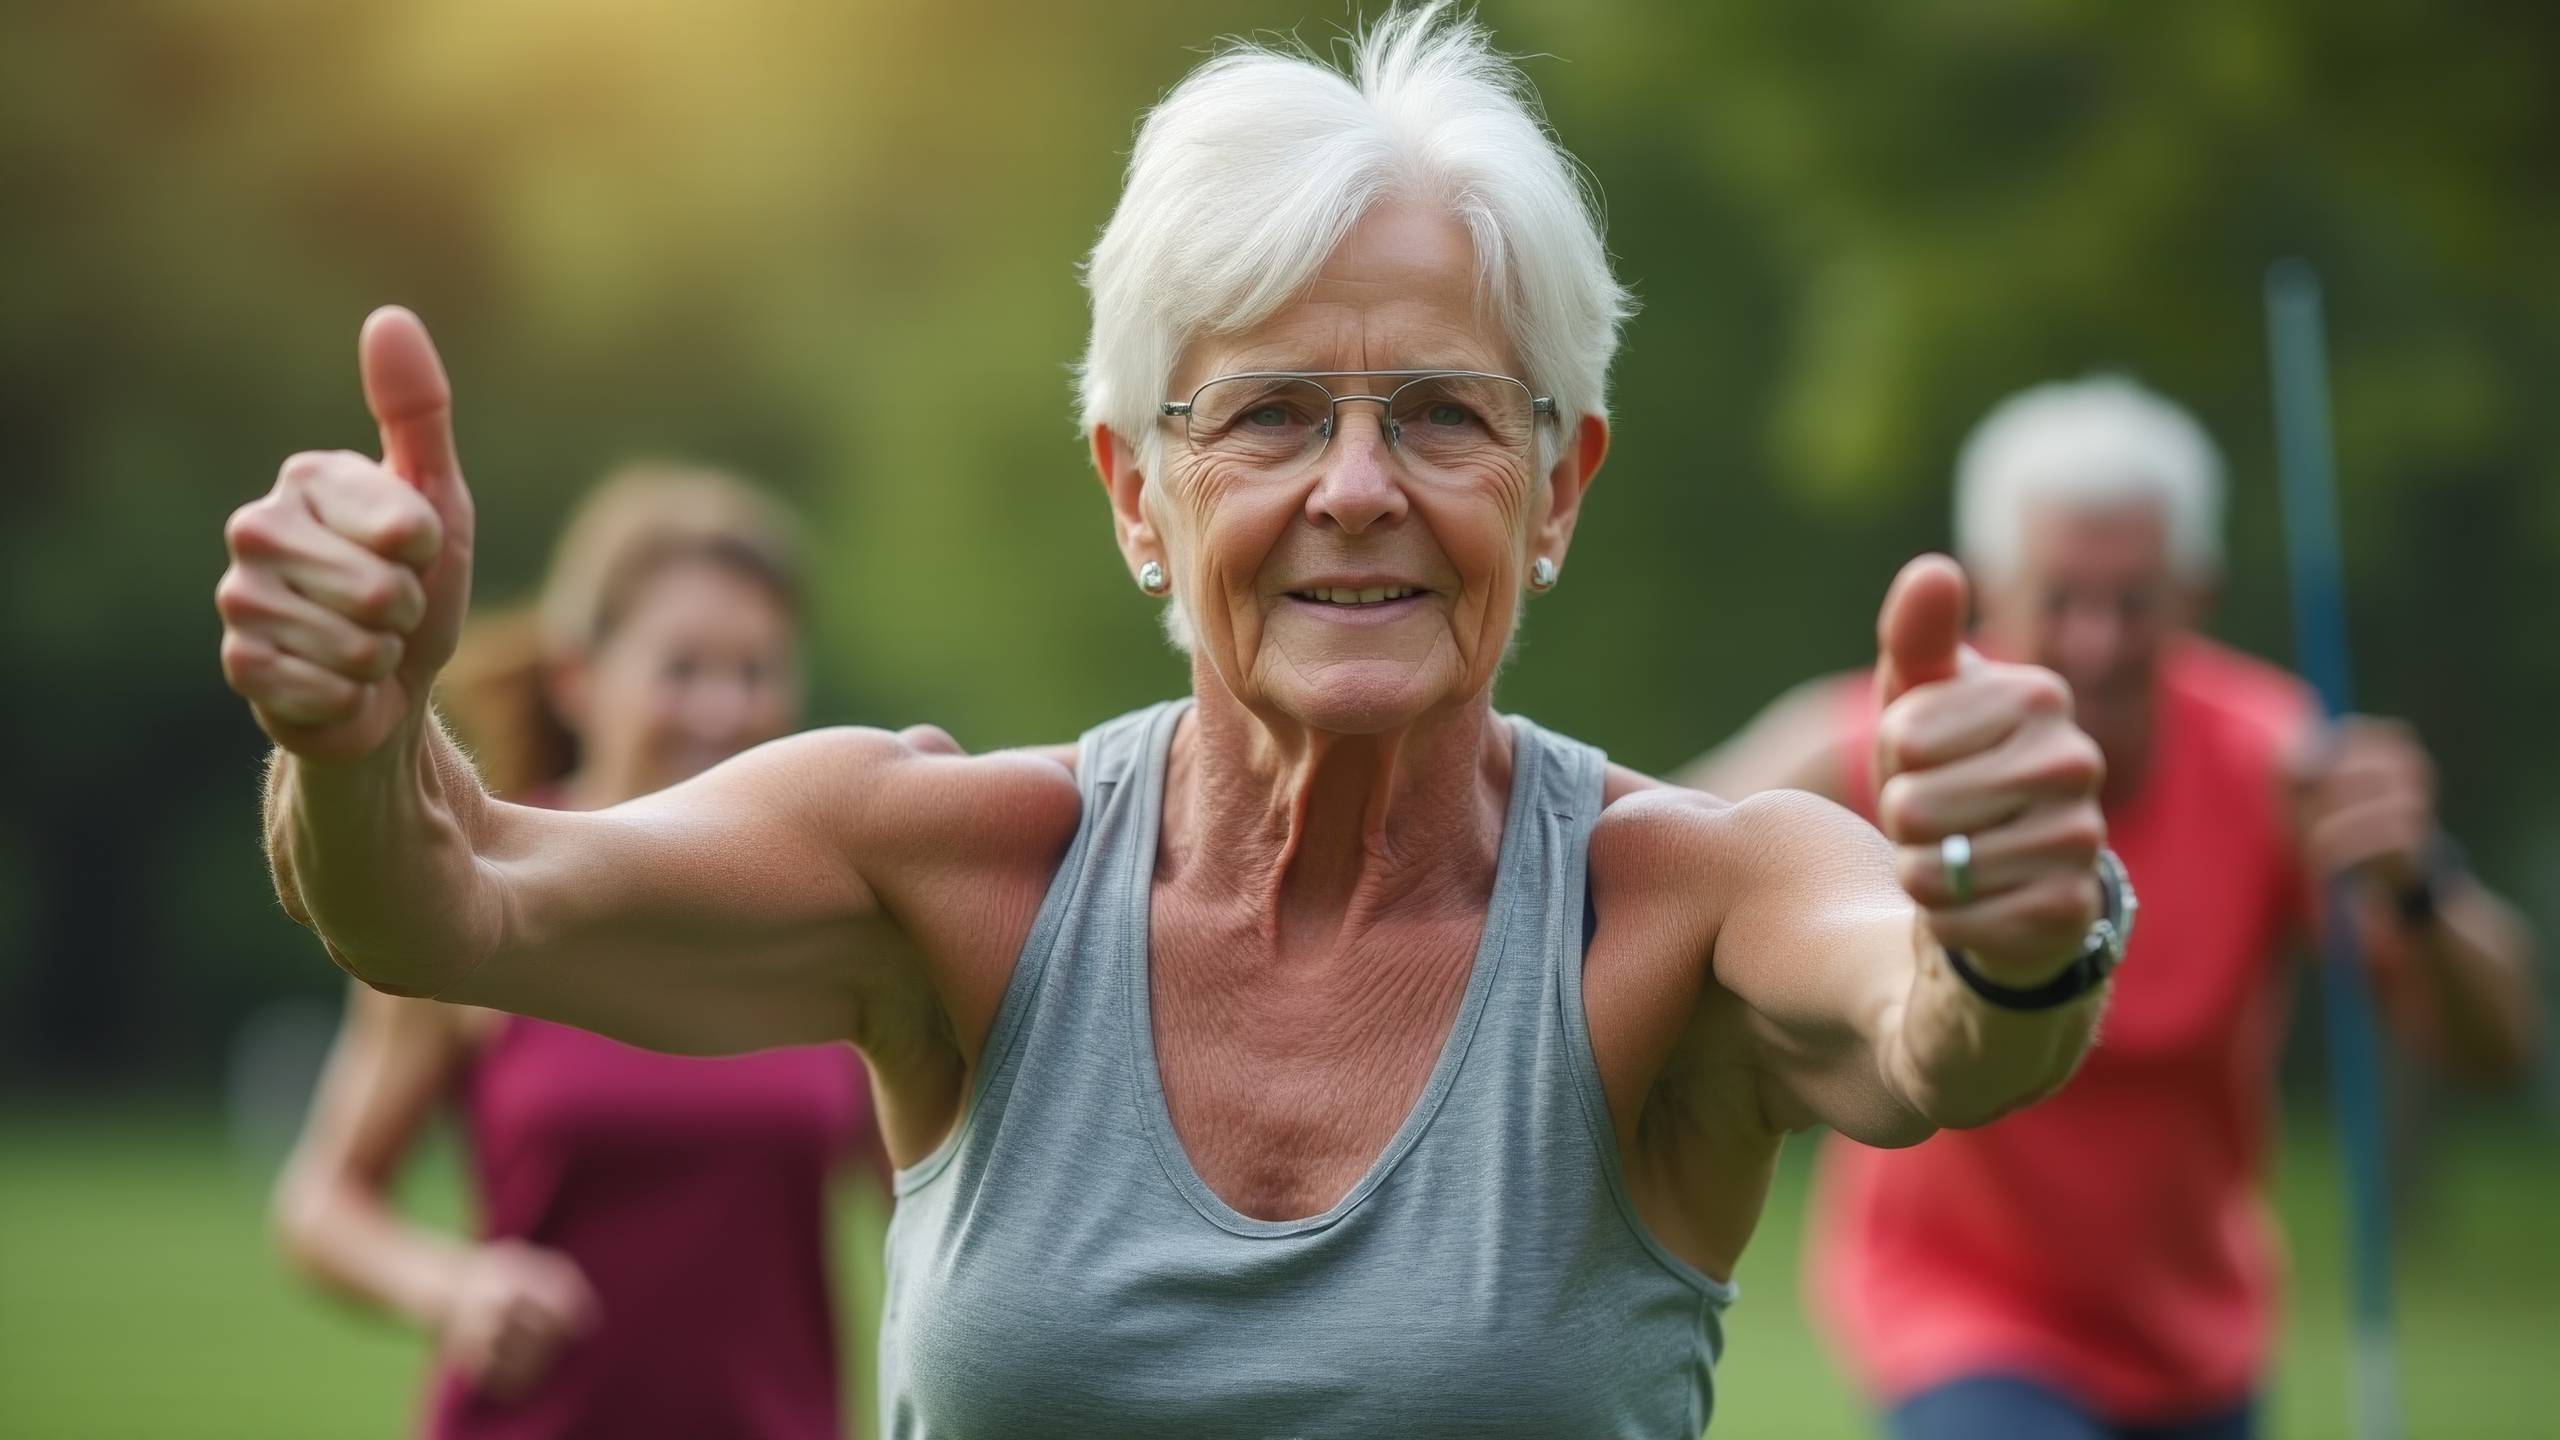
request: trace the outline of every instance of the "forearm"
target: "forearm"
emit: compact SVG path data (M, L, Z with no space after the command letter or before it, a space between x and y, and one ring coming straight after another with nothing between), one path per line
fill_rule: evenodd
M278 1245L297 1271L327 1290L431 1330L441 1325L470 1246L458 1239L413 1225L391 1210L380 1197L345 1177L289 1173L277 1192L273 1217Z
M2467 881L2447 895L2430 923L2407 929L2385 921L2382 944L2398 948L2400 963L2392 968L2398 982L2414 991L2408 1006L2424 1019L2426 1045L2450 1073L2467 1082L2485 1085L2513 1084L2531 1070L2540 1042L2540 1001L2531 975L2534 952L2530 929L2515 911L2485 886Z
M1967 1128L1988 1123L2052 1093L2068 1080L2095 1039L2107 987L2050 1009L2024 1011L2002 1008L1980 997L1955 971L1945 951L1923 924L1915 924L1913 976L1898 1013L1888 1016L1883 1056L1891 1083L1913 1109L1936 1128Z
M357 978L389 993L432 996L450 987L496 947L499 911L474 845L489 802L468 759L428 711L368 759L348 763L317 762L278 750L270 763L264 830L274 881L286 913L319 934L333 959Z

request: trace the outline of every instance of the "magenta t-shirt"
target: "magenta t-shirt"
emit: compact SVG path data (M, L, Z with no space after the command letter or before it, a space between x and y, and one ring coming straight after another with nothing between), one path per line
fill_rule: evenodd
M868 1076L850 1045L801 1047L730 1058L669 1057L553 1023L508 1016L467 1065L458 1087L485 1238L518 1240L566 1253L583 1271L600 1303L596 1328L566 1345L533 1391L503 1404L483 1396L451 1370L436 1375L427 1432L438 1440L562 1440L572 1437L720 1436L725 1440L834 1440L841 1432L840 1358L829 1286L827 1189L831 1173L874 1144Z

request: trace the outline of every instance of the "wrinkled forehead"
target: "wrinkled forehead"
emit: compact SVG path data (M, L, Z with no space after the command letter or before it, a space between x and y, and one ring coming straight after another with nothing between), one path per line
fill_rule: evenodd
M1432 368L1470 369L1517 375L1520 366L1481 280L1474 246L1462 221L1442 210L1394 202L1372 210L1327 259L1307 286L1263 320L1246 328L1205 333L1183 348L1172 377L1177 395L1216 375L1263 370L1299 370L1347 373Z
M2172 571L2166 506L2155 497L2130 496L2095 500L2078 500L2050 497L2028 500L2020 518L2019 577L2032 583L2111 587L2163 581Z

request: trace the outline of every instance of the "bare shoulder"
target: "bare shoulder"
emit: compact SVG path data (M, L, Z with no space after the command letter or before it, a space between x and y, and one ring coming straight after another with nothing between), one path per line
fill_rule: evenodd
M1669 784L1613 764L1604 789L1604 807L1590 839L1590 862L1596 894L1626 898L1672 889L1693 890L1701 866L1713 864L1735 806L1715 796Z
M1838 863L1834 856L1869 866L1882 840L1868 824L1844 807L1811 792L1793 789L1765 790L1737 802L1671 784L1613 765L1604 792L1604 809L1590 842L1594 878L1625 894L1667 890L1703 903L1722 888L1714 880L1812 864Z
M805 732L761 746L729 763L748 771L748 783L814 809L856 841L853 851L872 863L896 866L964 854L979 860L1057 852L1071 838L1082 812L1069 750L1021 749L970 755L928 726L897 733L870 727L839 726Z
M964 1058L973 1058L1001 1000L1021 945L1082 817L1071 747L1005 750L972 756L936 728L918 727L903 732L843 727L775 743L794 748L794 782L823 797L829 824L881 909L920 961L930 989L874 999L882 1011L903 1000L942 1012ZM902 1052L875 1034L865 1045L875 1064L899 1065Z

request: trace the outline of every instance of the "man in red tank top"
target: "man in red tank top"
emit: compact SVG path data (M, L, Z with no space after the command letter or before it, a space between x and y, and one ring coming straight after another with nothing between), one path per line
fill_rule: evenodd
M1955 528L1980 599L1980 645L2055 669L2073 684L2080 723L2106 752L2109 841L2131 873L2143 910L2096 1049L2057 1096L1992 1124L1893 1152L1833 1140L1822 1163L1808 1278L1813 1300L1853 1372L1883 1404L1900 1439L2247 1436L2273 1336L2281 1260L2260 1192L2291 953L2305 930L2311 887L2330 874L2356 875L2359 937L2395 1030L2460 1077L2495 1083L2527 1069L2537 1040L2528 933L2512 909L2466 872L2434 819L2430 759L2404 725L2365 719L2324 728L2306 688L2286 674L2194 635L2220 566L2221 467L2210 441L2184 411L2127 381L2102 378L2029 390L1998 407L1973 433L1959 463ZM1877 710L1864 672L1809 681L1683 777L1729 799L1776 786L1814 790L1873 817Z

